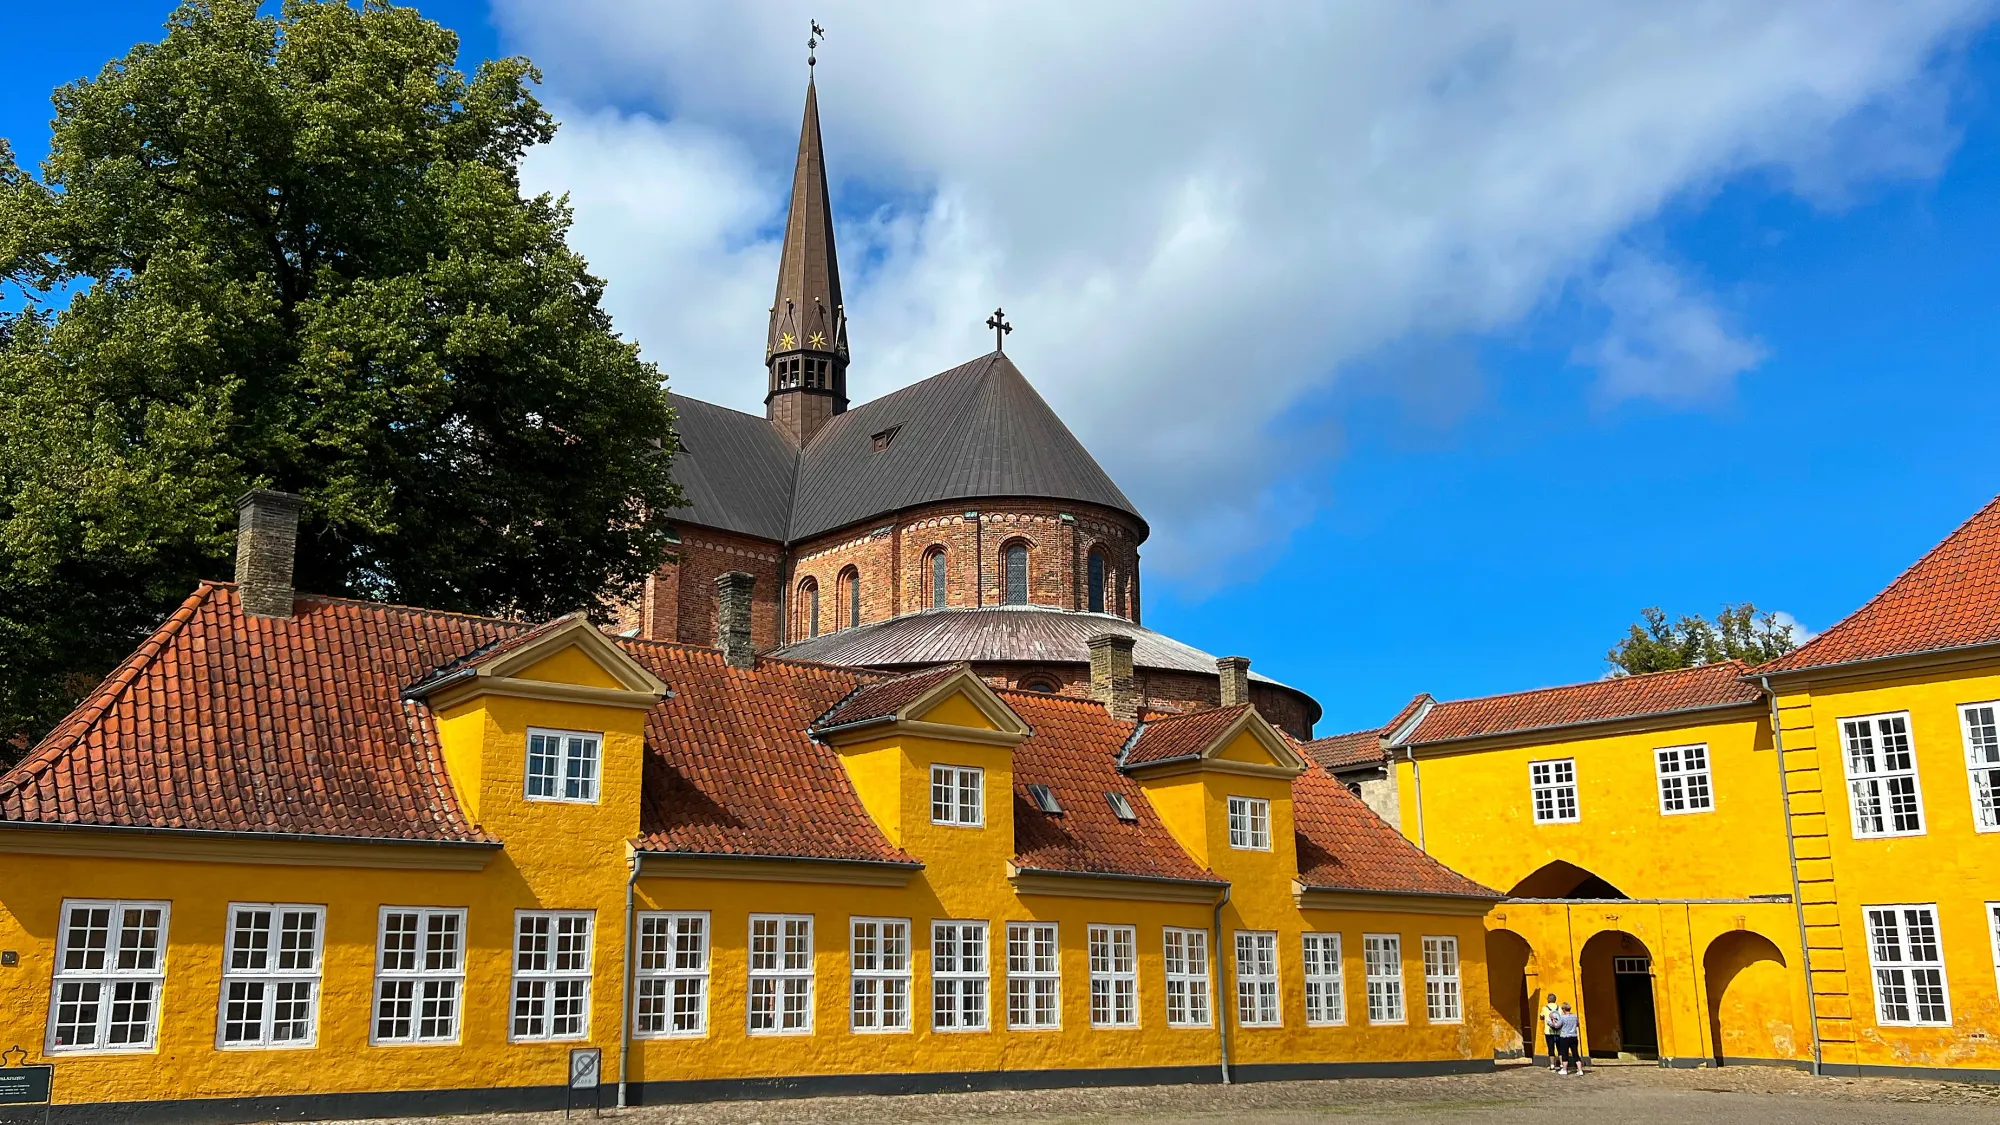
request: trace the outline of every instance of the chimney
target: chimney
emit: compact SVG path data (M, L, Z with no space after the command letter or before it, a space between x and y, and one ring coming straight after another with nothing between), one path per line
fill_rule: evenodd
M716 579L718 597L716 645L722 652L729 667L746 669L754 667L754 653L751 636L752 596L755 579L751 574L738 571L721 574Z
M238 501L239 524L235 572L240 601L246 614L287 619L293 615L295 561L299 514L305 502L300 496L259 488L245 493Z
M1239 656L1220 657L1216 662L1220 683L1220 706L1227 707L1250 702L1249 689L1249 670L1251 662L1248 658Z
M1116 633L1102 633L1089 638L1092 698L1106 706L1112 718L1121 722L1137 721L1140 699L1134 672L1133 652L1135 642L1132 636Z

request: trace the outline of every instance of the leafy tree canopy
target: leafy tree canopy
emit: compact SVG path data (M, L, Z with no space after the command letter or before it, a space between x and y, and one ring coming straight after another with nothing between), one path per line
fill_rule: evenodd
M287 0L277 15L259 16L256 0L191 0L172 13L164 37L57 91L50 154L36 177L0 142L0 283L16 298L0 317L0 747L39 735L203 577L228 574L236 498L249 487L279 487L307 498L299 562L299 588L475 612L540 616L603 604L638 583L664 557L664 512L679 502L670 477L671 417L659 373L616 335L600 304L602 284L566 244L567 199L522 198L517 170L525 149L550 140L556 127L530 89L540 75L524 58L484 62L470 78L456 68L457 38L446 28L380 1Z
M1779 622L1774 613L1760 612L1749 602L1725 606L1713 621L1697 616L1685 615L1671 622L1657 606L1642 610L1643 622L1630 625L1626 637L1606 655L1615 675L1632 675L1697 666L1734 659L1756 666L1798 648L1791 624Z

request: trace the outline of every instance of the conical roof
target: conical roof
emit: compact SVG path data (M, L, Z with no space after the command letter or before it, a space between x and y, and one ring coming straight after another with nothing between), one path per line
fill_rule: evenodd
M847 356L840 314L842 301L815 87L809 82L775 298L769 320L766 355L803 349Z

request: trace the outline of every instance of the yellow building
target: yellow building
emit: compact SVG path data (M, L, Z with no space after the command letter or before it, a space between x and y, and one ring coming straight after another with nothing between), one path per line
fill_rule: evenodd
M2000 1080L2000 772L2000 502L1995 500L1856 613L1790 655L1757 669L1728 664L1442 704L1423 697L1392 727L1370 733L1393 774L1402 830L1441 862L1510 894L1488 917L1487 951L1496 1037L1503 1050L1537 1038L1535 1013L1550 992L1579 1004L1591 1054L1652 1056L1674 1066L1769 1060L1836 1075L1901 1074Z
M722 577L720 649L609 637L574 616L537 626L292 593L290 500L259 492L247 497L236 584L205 584L24 762L0 779L0 1037L54 1064L66 1119L235 1120L561 1105L572 1049L599 1048L606 1081L631 1102L812 1093L1452 1072L1493 1066L1487 1019L1482 916L1499 896L1422 855L1249 706L1244 661L1222 670L1223 705L1172 715L1138 711L1128 636L1093 642L1096 700L995 689L961 664L902 675L755 657L748 650L749 577Z

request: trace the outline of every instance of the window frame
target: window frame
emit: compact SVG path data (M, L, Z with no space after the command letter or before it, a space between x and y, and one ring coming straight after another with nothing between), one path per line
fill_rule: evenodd
M1877 1026L1898 1027L1952 1027L1951 1000L1937 903L1864 904L1862 908L1863 934L1867 945ZM1911 955L1914 951L1909 935L1911 914L1925 914L1930 928L1930 946L1936 950L1936 958L1920 960ZM1916 996L1918 972L1934 972L1937 1003L1943 1013L1940 1019L1919 1018L1926 1002ZM1885 975L1889 973L1901 973L1905 977L1899 986L1905 991L1901 1004L1909 1010L1913 1019L1889 1019L1888 1010L1892 1001L1884 995ZM1896 960L1884 960L1877 915L1888 912L1895 927Z
M508 1041L514 1043L562 1042L589 1039L591 1028L595 941L595 914L587 910L515 910L508 1010ZM582 966L561 963L564 957L575 958L578 954L574 946L564 953L562 925L582 922ZM545 948L539 951L525 950L526 926L532 922L546 923ZM523 994L524 986L543 985L540 1015L522 1016L522 1005L535 999ZM558 1016L558 1005L566 1000L581 1002L574 1016ZM581 984L581 996L558 997L559 986ZM523 968L523 959L536 954L546 963L540 968ZM556 1029L559 1020L575 1020L576 1031L560 1034ZM542 1031L522 1031L523 1019L542 1021Z
M1107 923L1088 923L1087 944L1090 996L1090 1024L1092 1028L1110 1030L1131 1030L1140 1027L1137 952L1137 926ZM1119 967L1122 953L1126 967ZM1107 1014L1100 1019L1100 1010Z
M1110 602L1108 594L1108 564L1104 553L1100 547L1093 546L1086 556L1086 607L1089 612L1107 613Z
M835 578L840 601L839 611L844 619L836 625L836 630L857 627L861 622L861 582L857 566L849 565L841 570Z
M1983 904L1984 913L1983 917L1988 927L1991 941L1996 979L1996 986L2000 986L2000 901L1990 901Z
M1364 933L1364 977L1366 984L1368 1024L1388 1027L1408 1024L1408 1007L1400 934ZM1391 953L1385 965L1394 971L1376 972L1379 960L1375 955L1378 945ZM1389 998L1394 1000L1394 1014L1377 1018L1378 995L1385 1001L1380 1006L1386 1011Z
M936 609L948 608L949 602L949 564L947 550L942 545L932 547L926 554L926 567L925 582L927 586L927 608Z
M1305 1021L1307 1026L1345 1026L1343 943L1341 932L1306 931L1301 935L1302 973L1305 985ZM1323 1013L1316 1018L1314 1013L1316 1005ZM1325 1015L1330 997L1331 1016Z
M1457 937L1453 935L1422 935L1420 939L1423 958L1427 1022L1431 1024L1461 1024L1465 1021L1462 979L1462 966ZM1449 959L1448 972L1443 964L1447 954ZM1441 1007L1447 1009L1444 1014L1440 1014ZM1438 956L1434 961L1434 946Z
M226 906L221 984L219 988L215 1044L218 1050L286 1050L317 1047L324 952L326 905L318 904L251 902L231 902ZM228 1019L232 983L263 984L266 992L257 1002L260 1006L258 1039L228 1040L228 1024L235 1022ZM233 964L238 947L239 912L268 912L271 917L261 952L267 962L264 969L238 968ZM277 1024L277 990L284 985L308 985L304 1037L279 1041L273 1037ZM285 915L301 915L313 918L310 971L285 971L279 963L285 951L282 947L287 931L283 925Z
M907 1034L913 1032L912 999L914 977L911 919L904 917L850 916L849 975L849 1031L856 1034ZM865 926L876 927L876 947L871 955L877 964L863 969L862 930ZM900 1023L887 1023L884 1016L888 1009L887 999L896 984L901 984ZM889 932L900 928L900 968L883 967L882 962L889 960ZM865 1025L862 1021L864 982L872 984L869 1010L880 1022Z
M1957 704L1975 830L1982 833L2000 832L2000 702L1991 700ZM1988 709L1990 721L1984 724L1992 728L1995 740L1983 746L1976 745L1971 712L1981 708ZM1993 753L1995 757L1987 761L1978 760L1982 750Z
M1032 583L1031 579L1032 561L1030 545L1024 540L1011 540L1000 547L1002 590L1002 605L1032 605ZM1020 560L1020 572L1019 599L1016 598L1014 563L1017 553Z
M1234 954L1235 1012L1237 1025L1241 1028L1270 1028L1283 1026L1281 993L1276 931L1237 930L1232 933ZM1251 971L1247 972L1244 958L1246 939L1253 953ZM1255 1010L1253 1019L1245 1019L1246 1000ZM1260 961L1265 953L1269 958L1267 966Z
M980 767L933 762L930 768L931 790L931 824L961 828L984 828L984 769ZM968 792L978 795L972 819L963 819L961 814L965 808L965 797ZM950 819L939 819L940 774L949 774L942 791L948 796L943 805ZM975 782L969 790L964 782L969 775Z
M523 800L536 803L573 804L599 804L602 795L603 733L597 732L539 727L529 727L524 753ZM579 741L589 746L589 796L569 796L559 792L553 795L540 795L533 792L537 778L534 768L537 757L535 746L538 738L557 739L558 743L554 761L556 772L548 778L558 791L566 791L571 781L572 752Z
M752 913L748 918L749 945L746 950L746 974L745 1015L746 1034L758 1037L811 1036L816 1025L816 950L814 940L815 920L813 914ZM759 922L777 923L776 968L757 968L757 927ZM804 1024L796 1027L786 1027L789 982L804 980L803 997ZM757 1028L757 984L763 981L771 981L771 1027ZM802 970L784 964L792 955L790 925L803 922L804 926L804 954L806 965Z
M1856 840L1913 837L1927 834L1928 820L1925 812L1912 719L1907 709L1869 714L1839 717L1835 720L1847 793L1851 836ZM1903 753L1908 759L1908 768L1877 768L1867 773L1856 774L1857 756L1850 738L1850 724L1869 723L1872 756L1885 763L1891 751L1882 747L1882 723L1899 719L1902 725ZM1906 778L1910 785L1909 797L1914 806L1915 828L1894 828L1898 815L1893 808L1894 795L1887 786ZM1873 798L1877 812L1864 814L1858 786L1865 782L1879 783ZM1881 822L1884 831L1868 832L1863 830L1864 815Z
M384 905L378 909L374 971L369 1018L369 1045L374 1046L426 1046L459 1044L463 1034L467 948L467 908ZM421 986L434 982L451 984L451 1034L447 1037L423 1037L419 1032L423 1022L422 1006L433 999L421 996ZM414 969L385 969L387 923L391 915L417 914L417 926L411 951ZM386 1037L381 1035L383 989L385 984L406 981L411 984L409 1023L411 1035ZM453 919L455 969L447 971L421 967L429 952L427 939L432 935L432 919Z
M1536 760L1528 762L1532 822L1536 825L1574 823L1580 822L1580 797L1574 756L1565 758ZM1569 804L1568 815L1564 817L1561 796L1565 788L1568 792ZM1567 781L1559 780L1555 777L1559 766L1567 769ZM1538 781L1536 772L1539 767L1548 770L1548 779ZM1543 816L1544 803L1541 796L1549 794L1548 806L1551 815Z
M1227 796L1226 805L1229 845L1234 850L1271 852L1273 835L1269 799L1235 795ZM1243 830L1239 833L1239 819ZM1239 818L1239 803L1242 810ZM1239 843L1239 837L1246 842Z
M638 913L635 934L638 940L634 958L633 1031L634 1038L705 1038L709 1030L712 919L709 911L650 911ZM689 968L681 964L680 923L697 923L695 956L698 967ZM695 1026L691 1029L675 1027L683 982L692 984ZM644 1027L647 985L659 985L660 1027L657 1031ZM665 946L655 950L647 949L649 937L663 937ZM661 928L656 936L646 933L650 923ZM648 957L660 957L665 964L648 965Z
M933 919L931 923L930 965L932 984L932 1031L939 1033L969 1033L991 1031L991 972L990 924L987 920ZM972 970L965 969L965 936L977 934L979 966ZM965 1014L964 997L975 994L968 986L977 983L977 1024L962 1022ZM950 935L949 969L940 967L943 958L940 953L947 931ZM940 1022L948 1011L953 1015L949 1025ZM939 1003L948 991L951 995L952 1003Z
M1167 1025L1171 1028L1207 1028L1213 1025L1214 1000L1209 969L1208 931L1200 928L1165 926L1162 930L1163 969L1166 987ZM1184 1016L1176 1020L1174 1013L1177 999L1183 1008ZM1177 957L1174 940L1178 936L1181 947ZM1190 1012L1199 1008L1199 1018L1192 1018ZM1173 966L1178 962L1183 967L1177 971Z
M1716 809L1710 747L1706 742L1659 747L1654 748L1654 761L1660 811L1662 815L1691 815L1712 812ZM1691 767L1686 763L1690 753L1699 754L1700 766ZM1694 790L1698 784L1701 804L1697 805ZM1673 766L1669 769L1666 755L1674 755ZM1683 807L1675 808L1669 803L1678 799ZM1673 797L1669 795L1670 785L1678 791Z
M1058 923L1050 921L1009 921L1006 926L1007 1028L1011 1031L1059 1031L1063 1025L1060 933ZM1026 998L1018 1010L1026 1013L1024 1020L1016 1020L1018 995ZM1025 953L1025 957L1017 957L1017 948Z
M804 605L806 620L804 624L807 639L821 636L820 617L820 595L819 586L815 578L808 576L799 583L800 600Z
M118 1055L151 1053L158 1049L168 955L171 911L171 901L64 898L59 905L56 951L52 968L44 1049L45 1055ZM62 990L65 984L94 985L98 987L92 1042L85 1045L59 1045L58 1034ZM115 992L120 983L151 985L144 1040L111 1045L108 1041L118 1000ZM65 967L72 952L72 910L107 910L103 964L97 969ZM144 911L158 911L151 948L133 946L134 955L151 954L152 965L146 970L119 968L117 962L125 952L126 911L143 912L137 930L144 933ZM86 944L84 958L91 952Z

